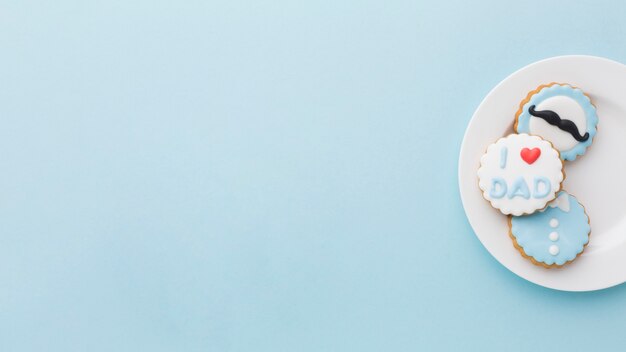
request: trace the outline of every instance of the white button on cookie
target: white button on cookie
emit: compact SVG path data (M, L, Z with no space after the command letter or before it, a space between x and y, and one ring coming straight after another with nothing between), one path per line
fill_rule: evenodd
M559 238L559 236L557 232L551 232L549 235L549 239L554 242L556 242Z

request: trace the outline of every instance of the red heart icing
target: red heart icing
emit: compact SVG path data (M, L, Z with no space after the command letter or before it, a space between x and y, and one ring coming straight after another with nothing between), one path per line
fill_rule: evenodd
M529 164L533 164L540 156L542 151L538 148L528 149L530 148L523 148L520 153L521 157L525 162Z

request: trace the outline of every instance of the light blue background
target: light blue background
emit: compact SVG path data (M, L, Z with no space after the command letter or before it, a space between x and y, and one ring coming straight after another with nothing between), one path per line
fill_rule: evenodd
M457 157L463 133L474 109L492 87L513 71L536 60L561 54L592 54L626 62L626 5L613 1L436 2L400 1L222 1L0 1L0 351L371 351L560 349L623 349L626 314L626 286L581 295L552 291L521 280L496 262L476 239L463 214L457 187Z

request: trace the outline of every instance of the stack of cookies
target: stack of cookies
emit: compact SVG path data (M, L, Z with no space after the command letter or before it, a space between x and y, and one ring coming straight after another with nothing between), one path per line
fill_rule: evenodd
M580 89L567 84L551 83L539 87L529 93L521 102L515 117L515 133L502 138L490 145L481 159L478 172L479 186L484 198L496 209L509 217L509 233L514 245L524 257L536 264L548 268L560 267L573 261L581 254L589 241L590 223L584 207L575 197L562 188L565 165L583 155L591 144L596 133L598 121L596 110L589 97Z

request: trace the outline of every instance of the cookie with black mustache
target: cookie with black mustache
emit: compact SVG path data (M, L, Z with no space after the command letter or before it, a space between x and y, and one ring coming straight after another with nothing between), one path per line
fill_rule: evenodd
M546 140L550 141L559 152L562 159L572 161L584 154L596 135L598 120L596 109L588 95L579 88L567 84L555 83L542 85L530 92L521 103L517 113L514 127L516 132L539 136Z

